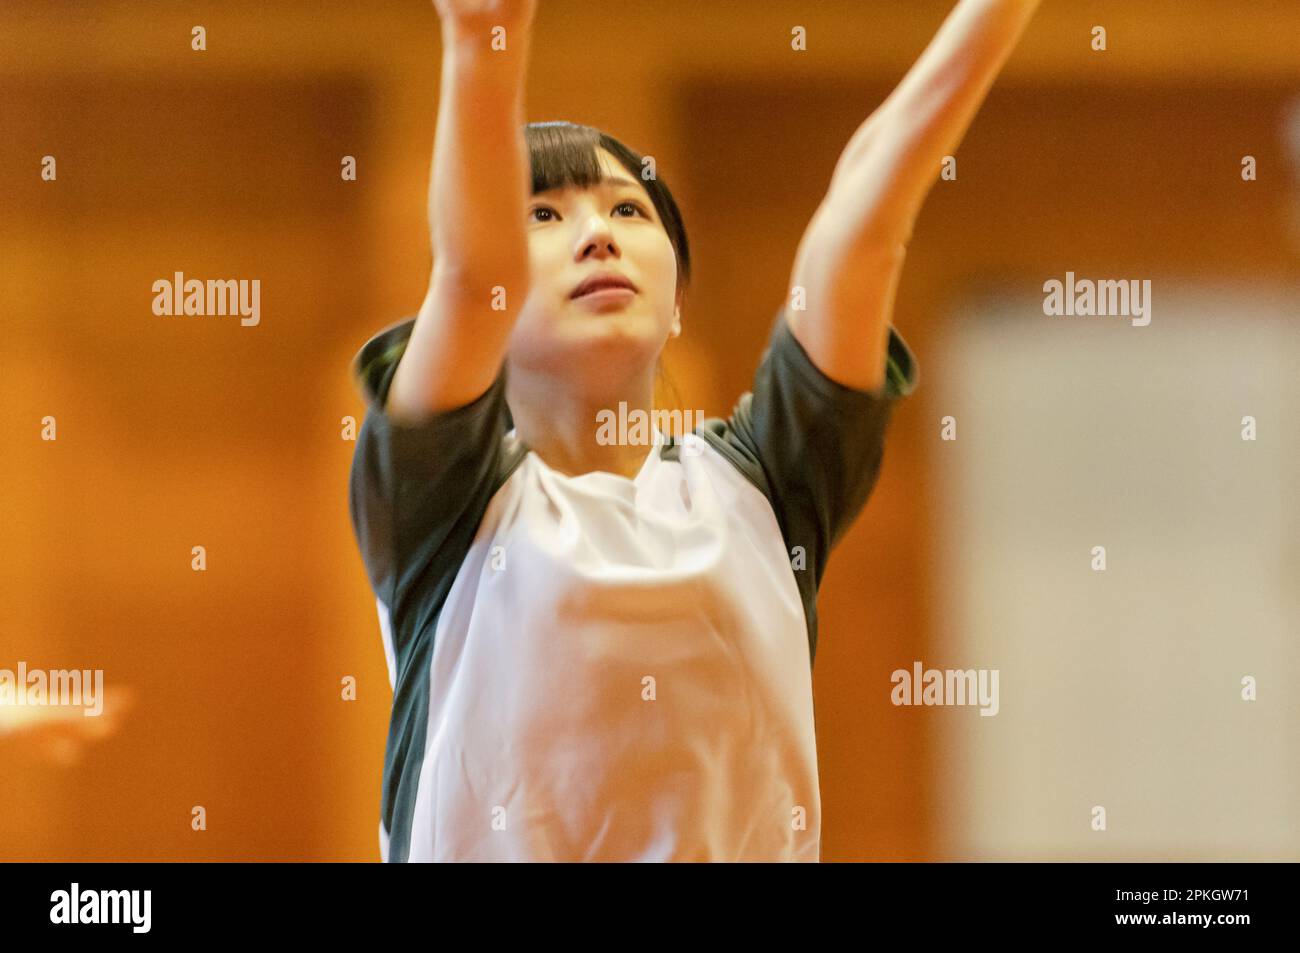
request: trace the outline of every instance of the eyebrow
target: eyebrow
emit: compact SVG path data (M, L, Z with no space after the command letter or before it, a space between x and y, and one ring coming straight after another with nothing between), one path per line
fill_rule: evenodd
M638 183L631 179L619 176L610 176L606 175L597 180L596 185L608 185L638 187ZM537 194L543 194L547 192L559 191L565 188L576 187L570 184L563 186L556 186Z

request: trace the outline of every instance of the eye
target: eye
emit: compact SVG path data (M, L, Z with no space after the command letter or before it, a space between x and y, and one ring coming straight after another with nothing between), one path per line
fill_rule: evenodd
M547 222L559 219L558 213L550 206L538 205L529 210L530 220L538 222ZM615 212L625 209L631 209L634 215L638 214L648 219L651 217L640 204L631 200L626 200L615 206ZM538 217L544 215L549 217Z

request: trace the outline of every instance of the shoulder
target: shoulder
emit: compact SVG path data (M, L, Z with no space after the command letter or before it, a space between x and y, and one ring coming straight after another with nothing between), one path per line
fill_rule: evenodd
M356 353L351 363L351 375L362 391L368 402L382 407L386 399L393 373L409 341L415 321L414 315L401 320L372 335Z

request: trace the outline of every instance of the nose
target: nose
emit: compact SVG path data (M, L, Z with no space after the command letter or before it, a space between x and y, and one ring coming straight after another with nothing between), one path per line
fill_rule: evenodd
M581 226L577 246L577 260L581 261L588 258L603 259L611 257L618 258L621 254L609 220L595 211L585 217Z

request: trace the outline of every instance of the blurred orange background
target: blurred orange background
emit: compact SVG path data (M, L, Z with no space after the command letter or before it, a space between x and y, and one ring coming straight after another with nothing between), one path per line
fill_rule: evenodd
M348 521L347 479L354 443L341 437L345 418L364 414L348 363L368 336L418 308L430 268L425 203L438 93L440 50L436 14L427 2L7 3L0 11L0 268L3 286L0 668L99 668L133 699L117 730L67 760L0 734L0 858L8 860L374 860L390 693L375 609ZM961 375L964 302L1009 287L1032 297L1067 271L1116 278L1167 276L1293 289L1300 276L1300 145L1288 151L1300 81L1300 4L1193 0L1068 3L1047 0L958 150L959 180L936 183L915 230L893 320L920 359L921 387L897 407L875 495L832 559L822 590L815 686L825 860L1295 858L1300 850L1300 763L1293 705L1248 731L1281 765L1271 820L1251 827L1246 804L1201 817L1211 834L1193 851L1174 829L1154 838L1089 840L1088 808L1141 796L1098 783L1046 818L1029 775L1022 801L998 796L1008 824L1038 825L1028 840L1009 842L973 796L999 774L957 765L953 726L975 712L892 707L888 673L912 664L1000 667L998 653L970 653L942 608L954 542L941 479L962 479L939 436L941 417L976 410L945 398L941 381ZM849 136L905 73L953 6L951 2L540 2L530 64L527 117L594 124L650 156L683 207L697 275L666 363L685 406L724 416L750 381L785 290L796 246ZM261 324L242 328L237 317L155 317L152 283L179 270L188 277L261 279ZM1242 671L1300 677L1293 646L1232 660ZM1197 759L1195 732L1162 737L1174 769ZM1290 443L1268 465L1287 469L1296 461L1294 412L1269 419ZM1018 461L996 457L983 479L1014 480ZM807 27L808 52L790 51L790 28ZM1269 314L1295 328L1294 297ZM1109 50L1090 49L1093 25L1106 25ZM1259 180L1242 182L1241 158L1256 156ZM57 157L57 181L41 181L42 156ZM39 439L44 416L57 418L57 441ZM207 51L191 50L192 26L206 27ZM356 156L357 181L341 180L342 157ZM190 569L194 545L206 547L207 571ZM193 806L206 808L207 831L190 829ZM357 679L356 701L340 698L345 676ZM1111 667L1117 684L1141 678Z

